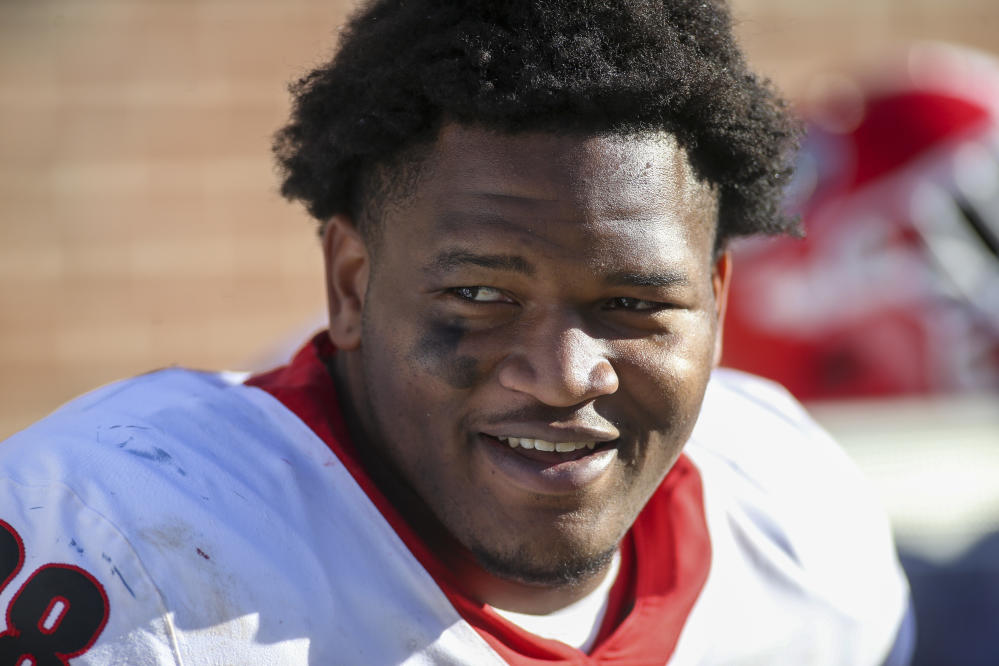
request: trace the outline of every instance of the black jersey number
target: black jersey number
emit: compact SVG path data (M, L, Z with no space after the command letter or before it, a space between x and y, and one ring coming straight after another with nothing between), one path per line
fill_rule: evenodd
M92 646L102 631L108 619L109 605L105 591L99 582L87 572L73 565L52 563L39 567L15 593L6 611L6 631L0 634L0 666L42 666L67 665L69 659L83 654ZM17 532L7 523L0 519L0 592L17 575L24 563L24 544Z

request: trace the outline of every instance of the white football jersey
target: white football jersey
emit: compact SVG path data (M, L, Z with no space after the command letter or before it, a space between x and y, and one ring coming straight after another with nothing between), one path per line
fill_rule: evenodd
M0 664L45 664L59 658L74 664L532 664L535 643L444 583L418 542L381 507L364 475L333 440L345 434L340 417L285 404L272 383L268 392L229 375L169 369L120 382L83 396L0 445L0 606L6 622L0 638ZM889 654L907 607L907 587L896 560L886 521L866 486L841 452L782 389L747 375L718 370L711 380L701 417L674 476L687 524L676 536L675 572L696 571L680 605L642 598L618 630L597 642L591 656L540 638L535 646L564 656L548 663L790 664L880 664ZM632 540L638 592L657 564L656 517L673 509L670 503L644 511ZM314 352L295 364L322 367Z

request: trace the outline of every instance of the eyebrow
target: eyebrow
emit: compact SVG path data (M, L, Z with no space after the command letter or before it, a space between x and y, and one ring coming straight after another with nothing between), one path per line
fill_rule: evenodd
M520 256L496 254L479 254L463 250L446 250L437 254L428 265L427 269L445 273L453 271L463 266L469 265L491 269L509 271L533 276L535 272L534 266Z
M687 276L678 272L652 273L617 272L607 276L605 282L610 285L617 286L650 287L667 287L684 286L690 284Z

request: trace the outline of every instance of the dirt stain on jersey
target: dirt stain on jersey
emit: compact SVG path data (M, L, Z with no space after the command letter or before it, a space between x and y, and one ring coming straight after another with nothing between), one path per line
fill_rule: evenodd
M114 564L111 557L104 553L100 554L104 561L111 565L110 570L113 577L117 577L129 594L135 599L136 596L132 588L122 575L118 568Z
M97 430L97 441L100 443L111 444L122 448L134 440L136 434L142 434L136 431L147 431L151 429L145 426L116 424L108 427L99 426Z
M100 443L113 445L131 455L163 465L171 466L180 476L187 476L186 471L174 461L171 455L165 450L156 446L139 446L143 439L150 438L145 432L153 429L145 426L118 424L106 427L98 427L96 440Z

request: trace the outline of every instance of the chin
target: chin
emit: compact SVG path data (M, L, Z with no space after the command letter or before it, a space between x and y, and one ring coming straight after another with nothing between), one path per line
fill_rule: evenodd
M575 554L557 559L550 555L540 556L523 546L513 553L498 553L478 547L470 548L479 566L492 575L502 579L539 587L569 587L580 583L605 569L617 548L617 543L609 548L592 555L583 555Z

